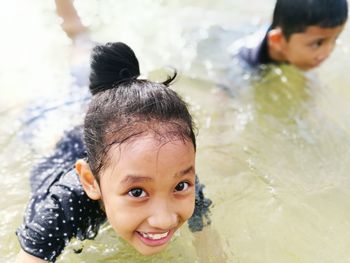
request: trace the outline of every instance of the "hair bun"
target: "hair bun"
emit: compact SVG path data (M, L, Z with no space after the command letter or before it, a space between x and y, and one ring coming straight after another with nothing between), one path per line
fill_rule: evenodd
M139 64L138 60L135 54L131 48L127 45L121 42L115 42L97 46L93 49L91 59L90 86L89 85L90 90L93 95L101 91L109 89L116 84L121 82L125 80L134 79L140 75Z

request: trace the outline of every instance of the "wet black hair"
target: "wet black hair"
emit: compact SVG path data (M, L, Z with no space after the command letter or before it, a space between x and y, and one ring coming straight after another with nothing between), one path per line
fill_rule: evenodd
M107 154L112 145L124 143L130 139L147 133L151 133L161 140L179 139L191 142L196 150L196 140L194 130L194 124L186 103L180 97L176 92L168 87L176 76L176 72L163 83L158 83L143 79L137 79L140 75L139 63L132 49L124 43L118 42L97 46L93 49L91 59L90 90L93 95L84 122L84 138L89 165L94 175L99 179L99 173L108 162Z
M346 22L348 15L348 5L347 0L277 0L274 11L272 24L271 28L281 27L283 33L287 40L288 40L293 33L298 33L303 32L310 26L318 26L324 28L333 28L342 25Z

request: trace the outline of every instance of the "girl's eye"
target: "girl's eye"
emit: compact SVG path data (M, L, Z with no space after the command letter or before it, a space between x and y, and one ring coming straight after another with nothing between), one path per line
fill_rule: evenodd
M176 185L175 190L176 192L180 191L184 191L184 190L188 189L189 185L189 183L185 182L180 182L180 183Z
M131 189L128 193L128 195L131 195L129 196L134 197L139 198L144 197L146 196L146 192L140 188L133 188L135 189Z

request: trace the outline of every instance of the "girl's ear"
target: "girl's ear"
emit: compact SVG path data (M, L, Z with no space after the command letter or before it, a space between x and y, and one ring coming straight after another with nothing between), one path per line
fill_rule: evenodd
M101 199L101 193L99 185L95 177L92 173L89 165L85 160L81 159L80 159L76 162L75 167L75 169L79 177L81 183L88 197L94 200L98 200Z

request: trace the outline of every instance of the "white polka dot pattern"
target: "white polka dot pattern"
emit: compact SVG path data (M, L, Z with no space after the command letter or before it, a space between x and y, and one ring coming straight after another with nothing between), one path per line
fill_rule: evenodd
M45 260L54 261L61 252L72 237L76 237L82 240L87 238L91 239L96 236L100 225L104 222L106 218L97 201L90 200L83 190L77 175L74 170L65 174L61 174L48 184L43 184L32 197L27 208L23 225L18 229L16 233L23 249L30 254ZM39 190L44 188L45 191Z

